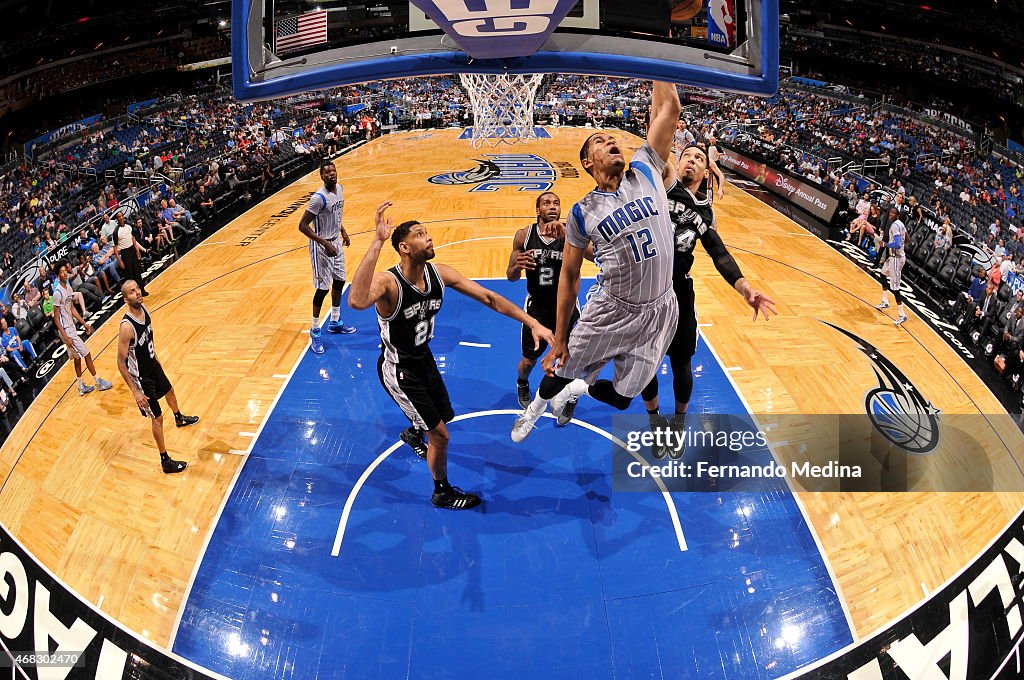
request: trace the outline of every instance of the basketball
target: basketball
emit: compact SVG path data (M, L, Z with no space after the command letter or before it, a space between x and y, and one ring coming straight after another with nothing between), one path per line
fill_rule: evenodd
M691 20L702 8L703 0L672 0L671 19L672 22L682 22Z

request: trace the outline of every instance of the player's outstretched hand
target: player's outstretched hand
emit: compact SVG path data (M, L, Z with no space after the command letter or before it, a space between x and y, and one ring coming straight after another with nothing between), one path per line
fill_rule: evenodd
M778 313L773 300L760 291L753 288L748 288L744 295L747 303L754 311L753 319L755 322L760 314L763 314L765 320L769 321L769 314L777 315Z
M535 343L534 349L539 350L541 346L541 341L545 342L550 346L554 344L554 339L553 332L548 328L538 323L533 326L531 330Z
M541 224L540 232L542 237L550 239L551 238L564 238L565 234L565 224L559 221L554 221Z
M386 210L393 205L391 201L386 201L378 207L376 214L376 231L375 235L378 240L382 241L386 241L390 238L392 229L392 223L389 217L385 217Z
M536 267L536 263L532 253L532 251L519 251L516 256L516 265L519 269L526 270L534 270Z
M542 366L546 374L550 376L554 376L557 367L563 365L567 360L569 355L566 342L552 342L548 352L542 361Z

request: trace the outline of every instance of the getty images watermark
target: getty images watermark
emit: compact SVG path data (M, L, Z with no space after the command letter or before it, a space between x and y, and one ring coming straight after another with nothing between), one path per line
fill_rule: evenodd
M626 464L626 472L631 478L674 479L713 483L724 480L781 479L790 476L797 478L848 478L859 479L864 475L860 465L843 465L830 461L824 465L815 465L808 461L790 461L788 467L771 460L761 462L762 455L743 462L722 464L718 453L724 450L732 454L768 452L768 436L762 431L704 429L708 421L701 421L702 429L691 429L684 427L656 427L643 431L630 431L626 433L626 450L631 453L652 452L653 463L647 460L632 460ZM689 462L682 460L684 451L716 454L710 460L694 459Z
M613 419L613 491L656 492L673 491L752 492L775 492L790 488L803 491L1000 491L1010 480L994 481L989 461L991 448L978 433L981 417L947 417L936 435L931 435L927 447L921 446L919 429L904 437L891 426L883 427L863 415L812 415L766 416L691 414L654 424L645 416L618 416Z

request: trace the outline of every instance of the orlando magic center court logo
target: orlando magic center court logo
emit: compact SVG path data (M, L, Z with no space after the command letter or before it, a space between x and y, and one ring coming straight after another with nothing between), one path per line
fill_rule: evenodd
M874 346L858 336L827 322L821 322L851 339L870 361L879 386L871 389L865 394L865 410L875 429L892 443L911 454L923 455L933 451L939 443L938 409L933 406L898 368Z
M428 182L440 185L473 185L470 192L492 192L504 187L514 187L519 191L547 191L551 189L557 177L556 167L542 157L534 154L495 154L476 159L477 165L470 170L446 172L429 177Z

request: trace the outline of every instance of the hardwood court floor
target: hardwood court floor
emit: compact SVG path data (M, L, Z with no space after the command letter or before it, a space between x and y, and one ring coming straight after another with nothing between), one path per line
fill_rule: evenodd
M307 251L296 225L305 197L320 185L315 173L282 190L207 239L149 286L157 349L185 412L200 414L202 423L186 430L166 429L170 451L192 463L184 475L168 477L160 473L149 430L115 368L117 324L109 323L88 340L101 375L115 381L113 391L80 397L73 390L73 368L66 365L32 405L0 452L0 520L49 568L102 610L161 646L167 643L192 573L221 504L252 440L307 343L311 286ZM880 288L836 251L731 185L717 207L721 233L749 279L779 302L780 317L751 323L746 306L717 276L708 258L698 255L694 273L701 329L755 414L864 414L864 392L877 384L869 363L851 341L819 321L839 325L878 347L943 414L1001 414L1000 404L946 344L915 317L901 331L874 308ZM1020 470L1024 439L1005 415L978 429L988 460L1009 493L798 494L832 565L861 637L896 616L955 573L990 541L1024 504L1024 485ZM394 223L413 217L426 223L439 250L438 259L473 277L503 277L513 232L532 220L535 192L504 188L491 192L470 192L468 186L428 184L430 175L471 169L483 153L530 153L574 167L584 130L553 129L551 139L503 150L475 152L452 131L415 131L375 140L336 161L346 196L345 223L354 239L347 260L352 273L368 245L377 204L392 199ZM588 176L570 178L560 171L555 188L563 200L563 213L592 186ZM953 457L933 465L932 475L971 475L974 463ZM386 249L379 267L394 265L398 258ZM517 357L508 357L510 375Z

